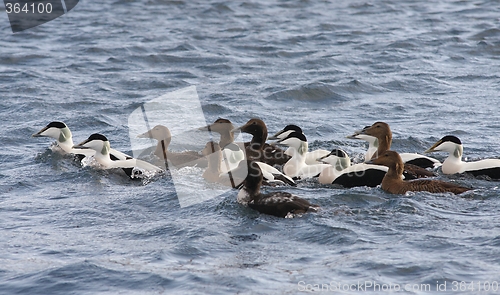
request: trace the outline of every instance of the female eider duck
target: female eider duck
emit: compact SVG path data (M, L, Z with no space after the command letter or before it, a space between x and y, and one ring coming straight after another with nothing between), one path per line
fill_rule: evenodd
M73 148L74 145L71 131L65 123L58 121L53 121L43 128L38 132L32 135L32 137L48 137L56 139L58 145L63 152L76 155L79 158L80 162L83 158L92 156L95 154L95 150L85 149L77 149ZM113 149L110 149L110 156L112 160L123 160L127 159L128 155Z
M193 151L177 152L172 152L168 151L168 147L170 144L172 136L169 129L165 126L161 125L156 125L156 126L144 133L137 136L139 138L149 138L156 139L158 142L154 154L163 161L168 161L173 165L178 168L189 166L197 166L203 168L207 167L207 159L202 155L197 152Z
M316 164L322 164L317 159L328 155L331 151L320 149L312 151L307 151L305 158L305 163L309 165ZM284 139L293 132L303 133L302 129L296 125L290 124L283 129L279 131L272 136L267 139L272 140L280 140ZM285 152L286 155L292 156L292 149L290 146Z
M353 139L361 139L366 141L370 144L368 150L365 156L365 161L368 161L376 157L386 151L390 149L392 142L392 132L388 124L384 122L375 122L373 125L364 127L362 130L357 131L352 135L347 137ZM435 168L440 166L441 164L438 160L425 156L414 153L403 153L400 155L405 165L405 177L408 179L423 177L434 176L434 173L424 169L419 168Z
M207 157L208 161L208 166L202 175L205 180L218 183L235 188L245 179L247 173L246 169L240 169L239 166L227 172L220 171L223 164L222 157L223 153L220 148L219 144L212 142L208 142L202 151L203 155ZM275 168L267 164L257 161L254 163L258 164L263 174L265 184L288 184L294 186L296 185L293 179L283 174ZM246 161L242 162L246 164Z
M439 151L449 152L449 154L441 166L442 172L445 174L469 173L475 176L485 175L493 179L500 179L500 159L487 159L471 162L462 162L463 146L459 138L452 135L447 135L434 144L432 147L425 151L427 153Z
M319 206L312 204L308 201L297 196L286 192L275 192L263 194L260 191L263 179L262 172L259 166L253 161L249 160L245 163L241 161L240 165L247 165L248 173L242 186L238 194L238 202L249 206L249 207L262 213L287 218L294 217L294 215L301 214L308 212L317 212Z
M321 172L318 178L319 183L324 184L335 184L350 188L360 186L365 186L374 187L380 184L388 169L387 167L379 165L374 165L362 163L351 165L351 161L346 152L340 149L333 149L330 154L320 158L317 160L330 165Z
M278 140L278 143L288 146L290 148L289 151L292 157L289 161L287 161L283 167L283 173L291 177L302 178L311 178L317 176L326 168L331 165L320 163L322 164L316 164L308 165L305 160L308 147L308 143L306 138L303 133L296 132L292 132L285 138Z
M404 181L402 178L403 176L404 164L402 159L397 152L388 150L379 155L378 157L367 162L367 163L387 166L389 169L382 181L382 189L387 192L393 194L404 194L409 191L425 191L433 193L443 193L450 192L456 194L463 193L470 190L470 188L460 186L456 184L436 180L424 179L420 179L408 181Z
M143 173L157 173L162 171L162 169L146 162L129 157L123 160L112 160L110 157L110 144L107 138L100 134L92 134L88 139L72 147L75 149L91 149L95 151L94 157L99 165L104 169L120 168L131 178L139 178L145 175Z
M245 159L244 144L239 145L234 142L235 132L233 131L235 128L233 124L229 120L221 118L218 118L215 122L211 124L204 127L199 128L199 130L204 131L215 132L220 134L219 146L222 152L222 163L220 169L223 172L227 172L234 169L238 167L239 162Z
M253 136L250 142L245 142L245 154L247 159L252 159L271 165L284 165L291 157L287 155L279 148L266 143L268 134L267 127L262 120L254 118L250 120L244 125L234 129L231 131L234 132L240 130Z

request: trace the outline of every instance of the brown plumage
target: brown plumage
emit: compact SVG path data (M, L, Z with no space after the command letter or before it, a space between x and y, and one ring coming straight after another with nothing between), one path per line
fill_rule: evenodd
M245 146L246 155L247 159L252 160L260 161L272 166L276 164L281 165L285 164L290 158L290 156L286 155L283 150L279 148L265 143L267 139L268 133L267 128L265 124L262 120L254 118L250 120L244 125L238 128L236 128L244 132L253 135L252 140L248 143L246 141Z
M378 155L382 155L385 151L390 150L392 142L392 132L388 124L384 122L376 122L370 126L367 126L357 134L362 134L371 136L377 138L378 142L378 147L376 152L372 155L371 159L375 159ZM404 171L405 179L414 179L424 177L431 177L436 175L434 173L416 165L405 163L404 166Z
M285 192L275 192L264 194L260 193L260 188L262 185L263 178L261 169L254 161L250 160L245 162L241 161L240 166L246 165L248 170L248 174L238 195L238 201L241 203L245 203L251 208L265 214L273 215L279 217L292 217L296 214L302 214L308 212L317 212L319 205L311 204L310 202L295 195Z
M263 162L272 166L276 164L281 165L285 164L290 158L290 156L286 155L283 150L279 148L266 143L265 142L267 138L267 127L261 138L259 133L257 137L250 142L245 142L244 144L238 143L241 149L249 150L250 155L256 158L258 161ZM219 144L221 148L225 148L228 145L234 142L235 132L243 127L235 128L229 119L219 118L213 123L199 130L212 131L220 134L220 139ZM240 131L247 132L242 130Z
M382 189L388 193L397 194L404 194L409 191L425 191L433 193L441 193L450 192L455 194L459 194L470 190L470 188L463 187L456 184L446 182L437 180L425 180L421 179L408 181L404 181L402 178L404 167L403 161L397 152L388 150L378 156L378 157L366 163L381 165L388 167L389 169L382 181Z

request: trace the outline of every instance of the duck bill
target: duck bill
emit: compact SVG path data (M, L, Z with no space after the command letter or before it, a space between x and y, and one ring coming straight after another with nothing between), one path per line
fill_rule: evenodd
M211 132L213 127L213 124L211 124L201 127L197 128L198 131Z
M137 135L137 138L152 138L152 135L151 130L147 131L147 132Z
M435 148L441 144L442 143L441 140L437 142L423 153L427 153L436 152Z
M49 128L45 127L38 132L34 134L32 134L32 137L45 137L42 135L40 135L48 129Z
M278 136L282 134L283 134L284 131L282 130L280 131L279 131L273 135L269 137L268 136L268 140L279 140L279 137Z
M330 164L327 162L323 160L328 157L329 156L330 156L329 154L327 155L316 159L317 163L318 162L326 164Z
M243 127L245 127L245 125L241 125L243 126L240 126L229 131L232 132L240 132Z
M364 130L358 130L354 132L354 134L347 136L346 137L346 138L353 139L361 139L357 136L364 134L363 131Z
M88 147L84 146L85 144L89 142L89 140L86 140L78 144L73 146L74 149L91 149Z

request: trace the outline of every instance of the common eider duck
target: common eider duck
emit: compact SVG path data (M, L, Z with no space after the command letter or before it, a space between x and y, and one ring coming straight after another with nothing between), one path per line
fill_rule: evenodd
M385 166L362 163L351 165L351 161L346 152L340 149L333 149L330 154L320 158L317 160L330 165L330 167L325 168L320 174L318 178L319 183L324 184L334 184L349 188L361 186L375 187L381 183L383 178L388 170Z
M268 164L272 166L285 164L291 157L287 155L280 148L270 145L265 142L267 139L268 133L266 125L262 120L254 118L249 120L246 124L232 130L233 132L240 130L253 136L250 142L245 142L245 153L247 159L251 159Z
M57 121L53 121L36 133L31 136L34 137L49 137L57 140L57 146L61 149L63 153L73 154L79 157L80 162L83 158L93 156L95 153L95 151L90 149L77 149L73 148L74 145L71 132L68 126L63 122ZM110 156L112 160L123 160L127 159L128 155L114 149L110 149Z
M320 164L317 159L325 156L331 153L330 151L322 149L318 149L313 151L307 151L305 158L305 163L309 165ZM302 129L296 125L291 124L284 127L285 128L279 131L272 136L267 139L271 140L281 140L285 138L293 132L303 133ZM285 152L286 155L292 156L292 149L290 146Z
M368 150L365 156L365 161L368 161L378 156L387 150L390 150L392 142L392 132L388 124L384 122L375 122L373 125L364 127L362 130L357 131L352 135L347 137L353 139L361 139L366 141L370 144ZM421 168L434 168L438 167L442 164L437 160L423 155L419 155L415 153L402 153L401 157L406 160L405 165L405 178L410 179L424 177L435 176L433 172Z
M445 174L468 173L474 176L479 176L484 175L489 177L492 179L500 179L500 159L487 159L471 162L462 162L463 148L462 143L458 137L451 135L447 135L434 144L432 147L425 151L427 153L441 151L450 153L441 166L442 172Z
M245 159L244 144L239 145L234 142L235 134L234 130L235 126L227 119L222 118L218 118L215 122L211 124L204 127L199 128L199 130L204 131L215 132L220 134L219 146L220 146L222 153L222 163L220 168L221 172L227 172L234 169L238 167L239 162Z
M261 193L260 189L262 185L263 178L261 169L255 162L248 159L246 163L241 162L240 165L247 165L248 173L241 189L238 194L238 203L246 204L251 208L261 213L272 215L285 218L293 217L298 214L302 214L308 212L316 212L320 206L312 204L308 201L290 193L286 192L275 192L264 194Z
M397 152L388 150L379 155L378 157L367 162L367 163L387 166L389 169L382 181L382 189L387 192L393 194L404 194L409 191L425 191L433 193L443 193L450 192L456 194L460 194L470 190L470 188L465 187L452 183L436 180L424 179L420 179L408 181L404 181L402 177L403 177L404 164L401 158Z
M110 152L110 144L108 140L104 135L98 134L92 134L88 139L72 147L75 149L91 149L95 151L94 157L98 164L104 169L120 168L131 178L140 178L148 174L160 173L162 169L147 162L129 157L123 160L112 160Z
M212 142L208 142L202 151L203 155L207 157L208 161L208 166L202 175L205 180L218 183L235 188L245 179L247 171L243 168L244 176L242 177L242 172L239 166L227 172L221 171L221 166L223 165L222 154L219 144ZM294 186L296 185L293 179L283 174L275 168L267 164L257 161L254 163L258 164L263 174L265 184L286 184Z
M308 143L306 138L303 133L296 132L292 132L285 138L278 140L278 143L290 147L289 151L291 155L291 159L284 164L283 169L284 174L296 178L311 178L317 176L326 168L331 165L320 163L322 164L314 164L310 165L306 164L305 160L305 156L307 152L308 148Z
M172 136L169 129L165 126L161 125L157 125L143 134L137 135L138 138L149 138L156 139L158 142L154 154L156 156L164 162L166 160L177 168L189 166L197 166L201 168L207 167L207 159L202 155L195 151L173 152L168 151Z

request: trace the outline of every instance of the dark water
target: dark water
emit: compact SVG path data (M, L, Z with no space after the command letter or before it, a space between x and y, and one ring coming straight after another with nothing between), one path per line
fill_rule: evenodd
M259 214L236 203L236 191L181 209L170 177L161 177L148 183L134 182L115 174L79 167L69 158L52 153L49 140L29 137L50 121L63 120L70 126L77 143L96 131L107 135L114 148L131 153L128 116L144 103L172 91L195 85L207 123L223 116L241 125L254 116L264 119L272 133L290 122L302 126L312 149L342 147L354 158L361 158L366 144L344 138L355 130L379 120L388 122L394 131L393 149L403 152L422 152L445 134L460 136L468 160L500 156L498 133L498 95L500 88L500 7L496 1L242 1L223 2L211 1L122 0L118 1L81 1L71 12L53 22L13 35L5 13L0 19L0 104L1 114L0 231L0 294L294 294L309 289L347 294L366 293L402 293L413 294L450 293L491 294L500 278L500 247L498 182L454 177L455 181L477 188L465 197L423 193L391 196L376 188L334 189L308 181L288 190L322 206L322 212L285 220ZM180 171L188 183L196 169ZM366 288L347 290L344 286L360 283Z

